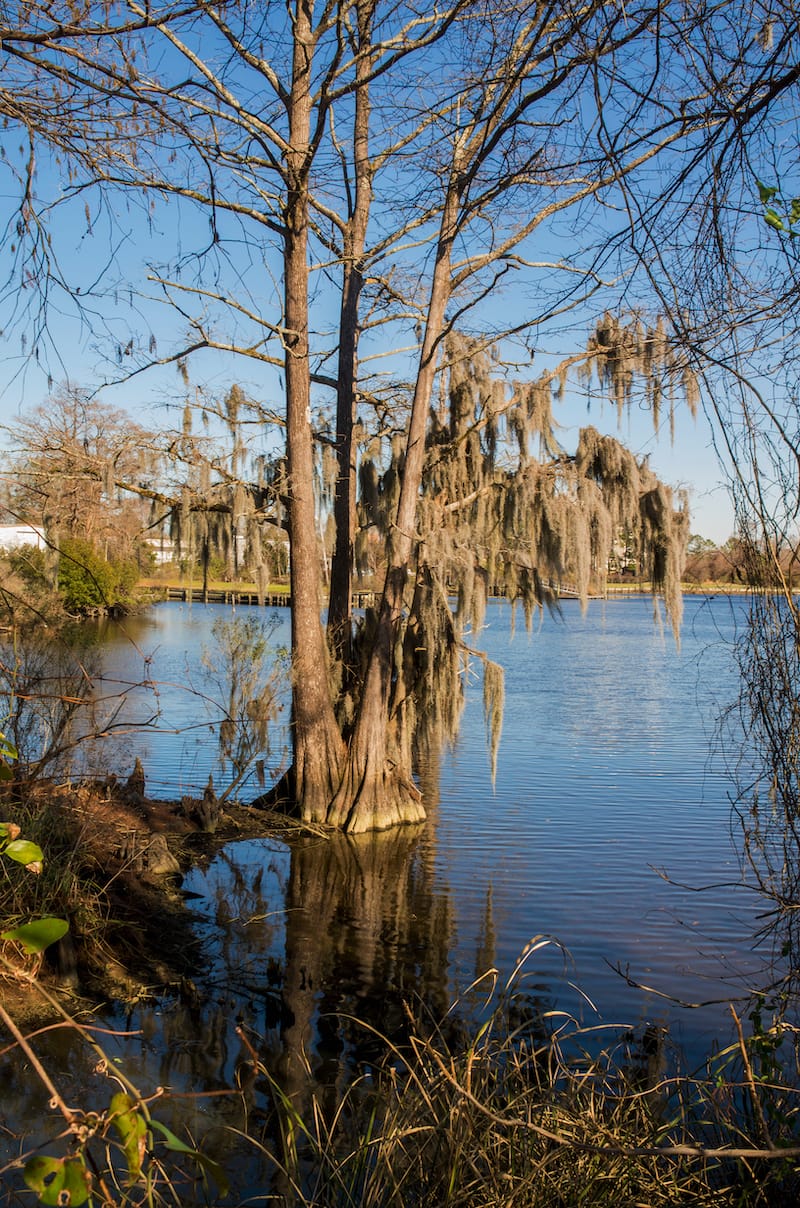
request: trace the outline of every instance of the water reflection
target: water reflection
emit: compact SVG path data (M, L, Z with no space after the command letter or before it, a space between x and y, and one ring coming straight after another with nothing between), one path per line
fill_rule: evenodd
M280 1138L272 1132L272 1078L303 1114L314 1092L323 1112L332 1113L346 1084L385 1055L385 1040L402 1047L414 1016L439 1021L448 1009L453 919L449 893L431 878L430 863L421 858L422 828L408 828L387 834L298 838L287 844L271 840L235 843L185 879L184 891L198 894L198 929L203 939L205 970L174 1007L140 1011L133 1016L150 1036L162 1028L156 1074L161 1085L207 1092L231 1086L240 1093L185 1121L204 1134L215 1156L234 1161L244 1183L262 1186L276 1174L268 1154L279 1149ZM234 1140L222 1127L246 1128L260 1137L265 1153Z
M267 1154L241 1141L233 1130L247 1128L261 1134L268 1152L278 1141L270 1133L271 1091L265 1070L303 1110L314 1090L331 1109L343 1087L385 1052L378 1033L401 1045L410 1027L409 1005L413 1013L439 1019L449 1005L449 963L454 921L448 892L432 880L429 864L420 857L422 827L387 834L235 843L189 874L182 888L196 911L203 963L193 981L184 980L174 998L116 1008L110 1022L134 1037L105 1038L111 1064L122 1055L126 1072L145 1094L160 1085L179 1096L159 1103L156 1115L172 1129L188 1129L212 1156L235 1165L240 1194L271 1176L272 1163ZM43 1035L36 1047L73 1101L105 1107L115 1087L92 1076L93 1057L73 1033ZM2 1066L4 1125L24 1133L48 1116L47 1094L34 1079L19 1080L19 1061ZM254 1053L261 1069L253 1072Z
M428 870L418 854L422 829L408 827L394 833L353 837L338 835L321 843L305 839L293 845L287 898L285 1002L293 1019L284 1036L286 1070L294 1070L301 1054L313 1052L312 1071L317 1080L327 1083L340 1076L341 1066L367 1059L376 1046L363 1031L346 1017L354 1016L390 1039L397 1039L407 1026L404 1003L413 1003L438 1016L447 1008L449 949L452 933L452 915L447 891L432 886Z
M142 1030L139 1039L114 1047L143 1089L160 1085L216 1097L173 1101L165 1121L176 1128L183 1122L220 1153L232 1142L222 1126L268 1128L270 1091L265 1077L250 1078L252 1055L302 1106L315 1082L327 1088L328 1098L379 1054L375 1031L401 1041L407 1026L406 1005L440 1019L455 992L496 962L505 977L532 934L553 933L575 957L574 970L555 946L538 954L530 985L536 1003L573 1007L583 990L608 1020L667 1022L696 1064L730 1023L724 996L732 989L747 993L760 976L751 940L760 926L756 896L743 893L736 849L728 843L727 784L708 752L718 699L729 699L734 682L718 637L729 605L689 601L681 651L654 631L650 601L627 602L568 616L560 626L548 618L535 638L510 637L507 609L490 607L485 645L491 657L507 667L505 728L496 784L490 779L480 694L469 684L461 732L453 751L428 751L419 773L429 813L427 826L384 835L236 842L187 876L183 887L195 919L203 967L176 997L113 1012L112 1021ZM216 753L215 736L185 689L218 609L169 607L130 622L134 638L115 630L107 648L107 685L157 681L161 734L144 736L136 747L146 767L148 791L166 797L201 791ZM244 1186L255 1186L268 1162L247 1148L234 1158ZM713 1004L689 1015L675 1010L661 994ZM630 989L612 968L617 964L656 991L650 996ZM152 687L130 706L152 711Z
M422 828L408 828L385 834L359 836L301 837L286 845L272 839L232 844L207 866L190 872L183 887L190 894L199 894L198 924L207 971L197 984L198 999L170 1013L164 1023L171 1052L161 1077L214 1085L214 1077L232 1082L239 1053L230 1033L237 1024L245 1027L268 1068L296 1088L300 1077L334 1085L344 1073L375 1057L377 1042L349 1017L356 1017L385 1036L397 1038L407 1026L405 1002L438 1016L445 1012L449 999L449 970L453 923L449 894L441 884L433 884L429 863L421 858ZM209 1012L228 1034L225 1043L185 1026L192 1012L203 1012L203 1029L211 1027ZM206 996L219 1007L201 1008ZM177 1042L178 1035L192 1037L190 1044ZM220 1053L216 1068L209 1054Z

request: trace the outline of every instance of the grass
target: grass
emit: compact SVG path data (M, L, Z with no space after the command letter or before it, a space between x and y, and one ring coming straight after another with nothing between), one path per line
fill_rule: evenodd
M743 1037L698 1079L659 1074L664 1037L614 1029L586 1028L568 1016L539 1012L526 993L522 968L503 986L492 976L484 1020L467 1035L455 1028L452 1040L444 1027L421 1029L417 1020L404 1050L387 1045L387 1059L374 1075L351 1084L331 1117L316 1092L290 1095L251 1056L275 1103L274 1134L279 1136L275 1203L309 1208L537 1208L596 1205L605 1208L658 1208L662 1205L773 1205L797 1202L799 1156L796 1093L779 1080L757 1081Z
M182 589L191 587L195 590L202 590L202 576L187 576L176 573L172 573L164 575L150 576L140 579L137 586L142 589L155 588L167 588ZM208 586L209 591L219 591L249 593L256 593L258 589L255 583L243 580L227 581L216 579L209 579ZM289 594L289 586L287 582L269 583L265 593L270 595Z

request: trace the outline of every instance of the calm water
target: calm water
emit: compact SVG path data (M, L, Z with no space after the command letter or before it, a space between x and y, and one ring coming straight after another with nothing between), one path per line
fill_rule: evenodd
M728 642L740 602L687 598L681 648L655 624L649 598L592 602L585 617L572 601L565 604L561 621L547 615L531 636L520 626L512 636L509 608L501 602L490 606L481 644L506 669L506 705L496 782L492 786L478 676L471 682L458 743L441 757L438 800L430 802L430 824L419 834L396 841L415 866L409 871L448 919L448 934L439 941L449 994L466 985L489 959L507 971L530 938L543 933L556 937L571 953L572 976L606 1016L667 1012L658 994L698 1003L742 988L760 967L752 946L761 904L740 885L736 831L731 832L727 782L712 740L718 711L736 695ZM215 617L231 615L224 607L168 605L129 622L109 638L109 675L125 683L148 678L158 684L159 734L128 735L126 755L141 754L152 794L173 797L203 787L216 761L215 715L199 665ZM278 841L226 852L210 869L190 874L185 887L208 898L207 914L231 878L228 861L236 859L252 877L265 864L281 871L263 876L262 895L279 911L289 878L291 851ZM668 1012L686 1036L715 1029L718 1011ZM150 717L154 705L153 692L141 692L127 716ZM619 966L657 993L645 996L632 990L611 967ZM288 614L275 612L274 644L288 643ZM273 766L280 766L285 744L278 732ZM271 954L280 960L283 937L276 935ZM372 923L352 919L356 932Z
M203 947L202 1007L163 1001L111 1018L143 1030L141 1038L119 1047L135 1076L146 1083L207 1090L230 1084L242 1050L233 1028L239 1018L268 1066L287 1072L290 1054L306 1053L316 1078L329 1084L371 1056L362 1032L343 1016L358 1015L390 1035L402 1028L404 1000L420 1001L437 1014L491 965L507 976L528 941L543 934L559 941L530 962L531 990L544 1003L602 1021L666 1023L690 1066L730 1037L728 998L743 998L764 975L764 959L755 941L763 904L742 883L722 760L713 743L715 717L737 693L729 646L739 601L687 599L681 647L655 624L650 599L629 598L591 603L585 616L570 601L560 621L547 615L531 636L521 626L512 637L508 606L491 605L481 644L506 670L505 720L495 784L491 780L478 675L470 682L459 740L435 768L424 770L430 818L424 827L353 839L237 842L185 878ZM216 760L215 715L199 665L215 617L231 615L224 607L164 605L106 633L107 695L145 679L159 686L138 690L127 702L124 760L141 754L150 794L174 797L203 787ZM159 732L137 734L135 724L157 711ZM280 613L273 641L288 642L288 614ZM283 741L276 734L274 766L281 764ZM201 1109L206 1128L214 1113Z

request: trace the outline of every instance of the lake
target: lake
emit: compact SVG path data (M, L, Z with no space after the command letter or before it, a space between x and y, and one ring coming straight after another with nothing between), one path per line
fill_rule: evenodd
M685 1037L714 1030L717 1011L671 1011L659 994L698 1003L747 986L760 965L752 946L762 903L741 886L736 829L731 830L729 784L714 739L718 713L736 697L736 680L729 644L742 601L688 597L680 646L654 622L650 597L620 597L591 602L585 616L574 601L564 603L561 619L546 614L530 636L520 624L512 636L510 608L500 601L490 605L480 644L507 672L504 722L495 783L491 782L479 675L471 677L458 741L425 776L430 819L423 833L402 841L437 906L450 917L442 954L449 994L465 986L475 976L477 955L491 931L491 959L507 971L532 935L555 936L571 954L574 979L602 1012L634 1017L643 1011L666 1015ZM211 770L219 787L213 710L203 706L209 688L200 671L201 653L212 648L211 625L230 608L195 605L162 605L111 630L106 639L107 677L127 684L146 677L158 684L159 732L125 737L127 759L142 755L150 794L172 798L202 789ZM190 874L186 888L215 899L222 866ZM129 719L153 714L153 693L139 691L128 706ZM274 645L289 644L288 612L273 611ZM619 965L654 990L650 995L634 992L614 970ZM289 849L270 839L268 861L289 865ZM257 845L243 857L249 870L264 863ZM286 744L278 733L274 767L280 767Z
M569 600L558 617L545 615L529 635L521 623L513 634L509 606L492 602L479 644L506 670L505 715L495 783L487 750L480 676L470 676L459 740L420 773L430 809L427 824L385 835L236 842L189 873L183 882L203 945L198 1004L164 1000L110 1012L107 1021L141 1030L136 1040L111 1042L140 1083L203 1091L231 1085L242 1050L234 1026L244 1026L268 1067L286 1070L288 1055L302 1052L318 1082L331 1085L376 1056L375 1044L353 1021L360 1018L391 1037L404 1028L404 1002L438 1015L490 966L506 977L534 937L553 937L527 960L530 993L538 1004L593 1022L665 1025L685 1067L693 1068L732 1034L728 999L742 1003L765 977L769 951L757 942L763 902L744 884L722 755L714 739L717 716L737 695L730 643L744 601L687 597L681 645L655 622L650 598L624 597L590 603L585 615ZM150 681L125 702L123 760L142 757L150 795L174 798L202 789L216 763L216 732L200 661L216 618L231 615L225 606L167 605L103 630L105 677L98 690L114 699L124 685ZM288 643L288 612L277 612L273 642ZM202 1132L210 1126L211 1109L203 1106L189 1121ZM275 734L274 768L280 767L285 739ZM137 733L137 723L157 714L156 729Z

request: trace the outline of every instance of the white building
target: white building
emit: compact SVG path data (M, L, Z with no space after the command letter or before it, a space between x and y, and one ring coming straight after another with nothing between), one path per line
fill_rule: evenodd
M43 531L31 525L21 524L13 525L0 525L0 550L10 550L27 545L31 545L37 548L45 548L46 542Z
M176 544L171 540L165 537L153 537L144 539L144 544L153 552L155 563L159 565L171 563L177 561L179 557L179 552Z

